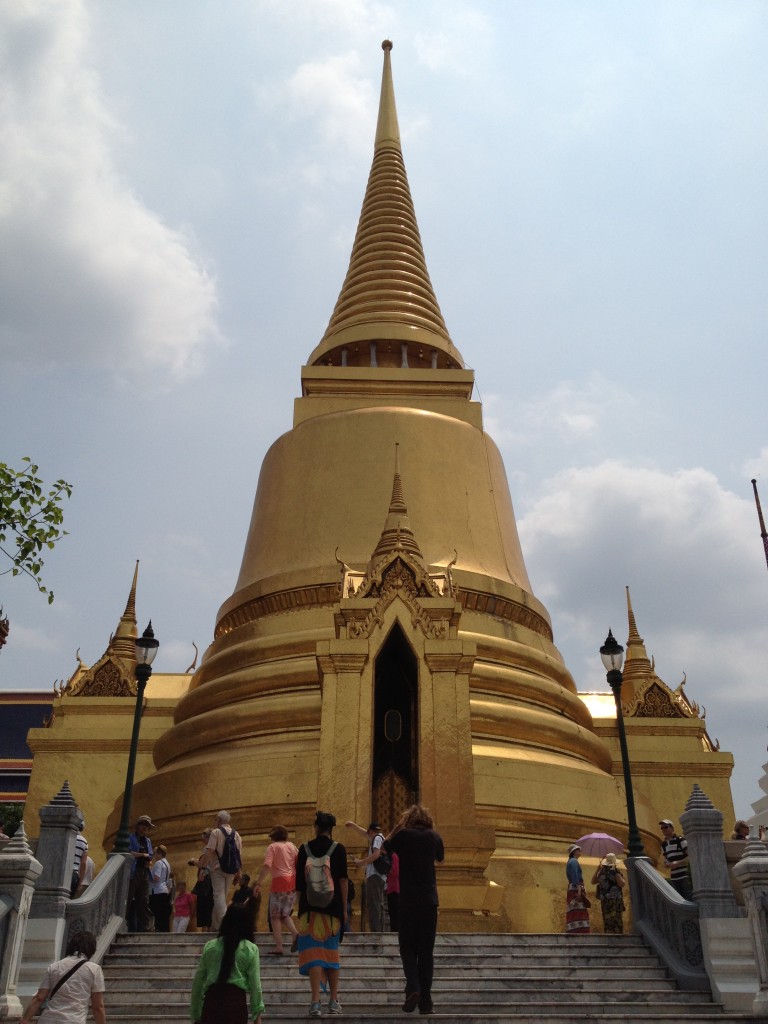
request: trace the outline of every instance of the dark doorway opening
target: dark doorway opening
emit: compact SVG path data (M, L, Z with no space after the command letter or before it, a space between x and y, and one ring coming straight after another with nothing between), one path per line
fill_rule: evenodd
M394 825L404 810L418 799L418 736L417 717L418 661L399 624L396 622L375 661L374 694L373 791L372 796L373 815L386 832Z

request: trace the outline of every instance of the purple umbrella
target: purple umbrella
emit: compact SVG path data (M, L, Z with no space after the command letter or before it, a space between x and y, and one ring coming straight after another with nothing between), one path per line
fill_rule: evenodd
M585 856L592 857L603 858L608 853L614 853L621 856L624 852L624 843L618 839L608 834L600 832L592 832L576 840L576 844L581 847L582 852Z

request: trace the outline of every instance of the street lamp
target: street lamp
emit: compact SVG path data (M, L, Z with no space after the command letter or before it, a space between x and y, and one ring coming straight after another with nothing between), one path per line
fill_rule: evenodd
M613 692L616 706L616 715L624 778L629 830L628 839L628 852L631 857L643 857L645 853L636 818L633 790L621 699L621 689L623 680L622 671L624 648L619 645L609 630L605 643L600 649L601 658L606 669L607 680Z
M128 763L120 823L112 853L130 853L129 822L131 810L132 792L145 687L152 673L152 664L160 643L155 638L150 621L142 636L135 640L137 663L135 669L137 684L136 702Z

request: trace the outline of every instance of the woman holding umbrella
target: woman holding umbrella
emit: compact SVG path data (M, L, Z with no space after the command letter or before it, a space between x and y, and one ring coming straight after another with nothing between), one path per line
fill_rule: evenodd
M625 908L622 891L625 885L625 880L622 873L617 866L617 861L615 853L608 853L604 858L593 875L592 881L597 887L596 894L601 906L605 934L623 934L623 912Z

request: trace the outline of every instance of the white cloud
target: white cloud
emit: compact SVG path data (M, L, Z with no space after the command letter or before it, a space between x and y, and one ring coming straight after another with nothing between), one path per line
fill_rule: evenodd
M698 467L667 474L658 469L615 461L557 474L545 483L541 496L518 522L522 544L534 591L551 613L556 642L580 689L606 689L597 651L610 626L620 643L625 643L628 628L624 586L629 585L638 628L662 678L674 688L687 673L686 694L706 710L709 734L735 755L734 794L738 814L749 813L748 802L757 799L756 775L765 745L764 677L758 653L768 648L768 626L765 621L766 571L750 501L726 490L712 473Z
M520 403L514 403L495 394L485 396L484 400L486 429L499 444L529 445L541 446L545 437L554 437L558 442L575 443L595 436L607 424L625 423L638 412L638 404L635 398L609 381L596 371L585 382L563 381L546 391L535 394L529 399Z
M758 482L758 493L760 490L760 477L768 473L768 446L761 449L759 455L755 458L745 461L742 468L742 472L751 479L757 478ZM760 495L762 503L762 495Z
M349 154L370 155L372 143L371 127L375 122L376 97L368 68L363 69L359 55L353 51L343 54L330 56L324 60L303 63L288 78L260 91L261 102L294 121L302 120L312 125L312 132L324 147L338 148L348 160ZM307 160L307 174L317 175L318 167L315 161Z
M214 280L202 266L191 237L168 226L142 204L119 175L113 152L120 133L87 58L89 20L83 0L30 0L1 7L0 36L4 41L2 54L0 126L4 142L0 159L0 229L3 239L0 267L0 340L6 362L38 367L85 363L106 366L118 372L138 362L179 374L198 368L204 348L218 338L215 320L216 292Z

